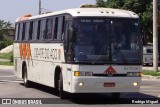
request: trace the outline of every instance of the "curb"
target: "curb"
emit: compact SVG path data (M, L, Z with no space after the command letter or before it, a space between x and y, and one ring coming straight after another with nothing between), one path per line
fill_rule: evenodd
M142 70L153 70L153 67L142 67ZM158 70L160 70L160 67L158 67Z
M144 80L160 80L160 76L155 76L147 75L143 75L142 78Z
M0 59L0 62L10 62L10 60L8 59Z
M14 69L14 66L10 66L0 65L0 69Z

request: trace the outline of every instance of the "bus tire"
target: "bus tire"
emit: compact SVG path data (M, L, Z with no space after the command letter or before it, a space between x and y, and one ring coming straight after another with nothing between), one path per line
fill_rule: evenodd
M26 64L23 68L23 72L24 72L23 78L24 86L26 87L30 87L30 81L28 79L27 68Z
M67 94L63 89L63 79L62 74L61 72L59 76L59 80L58 83L59 81L58 87L59 93L59 97L62 99L67 99Z
M119 99L121 94L119 93L112 93L112 98L117 99Z

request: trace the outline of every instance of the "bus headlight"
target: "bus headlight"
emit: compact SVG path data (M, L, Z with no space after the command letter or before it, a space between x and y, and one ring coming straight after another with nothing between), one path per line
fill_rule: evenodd
M84 86L84 82L80 82L79 85L80 86Z
M133 83L134 86L138 86L138 83L136 82Z
M74 76L93 76L93 72L85 72L75 71L74 74Z
M127 76L137 77L141 77L142 75L142 73L140 72L127 72Z

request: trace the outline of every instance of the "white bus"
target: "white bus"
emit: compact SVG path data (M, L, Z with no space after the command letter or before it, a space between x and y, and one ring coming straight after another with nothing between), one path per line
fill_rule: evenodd
M14 47L14 59L15 73L18 77L23 78L25 87L28 87L31 81L55 88L59 90L59 94L60 98L67 98L68 93L112 93L113 97L120 97L120 93L125 92L139 92L140 88L141 81L142 61L142 50L140 33L139 20L138 15L130 11L116 9L106 8L76 8L74 9L69 9L35 16L27 15L18 18L15 25L16 27Z

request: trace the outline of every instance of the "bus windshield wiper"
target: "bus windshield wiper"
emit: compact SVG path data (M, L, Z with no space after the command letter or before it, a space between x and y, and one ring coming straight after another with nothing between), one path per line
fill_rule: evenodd
M103 52L103 50L107 48L108 44L109 43L105 44L104 45L98 54L98 57L91 63L94 64L98 61L98 58L99 60L102 56L103 55L99 55Z

